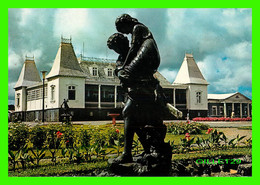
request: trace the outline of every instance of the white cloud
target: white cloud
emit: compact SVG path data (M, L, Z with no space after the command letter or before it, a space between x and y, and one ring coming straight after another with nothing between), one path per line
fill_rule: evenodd
M177 75L177 71L175 70L170 70L166 68L161 70L160 69L160 73L171 83L174 81Z
M8 83L8 94L9 96L13 96L14 98L15 94L15 93L14 89L13 89L16 83L17 82L11 82L13 83Z
M22 9L21 10L21 21L19 22L20 26L25 26L28 22L29 21L31 16L32 16L32 10L34 9L24 8Z
M252 26L252 17L251 13L252 9L242 9L244 10L238 9L223 9L222 14L221 20L218 23L218 25L226 29L229 33L230 34L234 36L243 36Z
M9 69L20 68L22 63L21 60L22 59L20 55L16 54L14 51L10 50L9 49L8 58L8 67Z
M90 28L90 19L88 19L88 13L87 9L80 9L74 8L76 9L58 9L55 15L54 22L54 28L53 33L55 37L59 37L62 35L67 38L71 36L75 37L75 39L78 35L83 34Z
M252 55L252 43L250 42L245 41L243 42L237 43L231 46L226 48L225 53L228 57L231 57L235 59L246 60L250 60L251 63Z

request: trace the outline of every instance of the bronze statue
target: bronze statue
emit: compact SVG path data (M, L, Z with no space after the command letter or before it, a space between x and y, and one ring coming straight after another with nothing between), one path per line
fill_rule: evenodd
M119 33L113 34L108 40L107 44L110 49L112 49L119 54L115 73L119 78L123 87L127 92L128 97L123 111L123 115L125 126L124 130L125 134L124 147L124 151L122 155L115 159L114 159L112 163L120 164L121 163L128 163L134 161L131 152L134 134L136 132L142 144L145 152L139 157L139 162L143 163L152 163L159 160L159 158L164 160L164 164L167 157L167 163L170 163L171 157L171 148L169 144L163 142L166 134L166 127L163 123L163 115L166 104L159 81L153 76L160 64L160 58L156 43L151 33L147 27L134 18L127 14L124 14L116 19L116 27L119 32L126 34L132 34L131 46L129 47L128 39Z
M63 103L61 105L62 110L63 108L64 114L68 114L69 112L68 100L64 99Z
M62 122L63 125L63 123L70 124L71 119L72 117L69 110L68 102L69 100L64 99L63 103L61 104L61 108L63 112L64 113L60 115L60 118Z

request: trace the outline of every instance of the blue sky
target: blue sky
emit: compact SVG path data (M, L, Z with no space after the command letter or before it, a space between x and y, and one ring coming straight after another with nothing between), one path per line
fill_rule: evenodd
M161 57L161 64L159 70L172 84L182 63L185 53L193 53L194 58L206 79L210 84L208 87L208 93L231 93L239 91L250 98L252 97L252 9L9 9L8 21L9 44L8 56L9 72L9 104L14 102L14 92L13 88L19 76L24 60L25 55L34 56L38 70L45 70L50 71L59 46L61 34L65 37L72 37L72 41L76 54L79 55L82 51L82 46L84 41L84 55L90 57L112 58L117 58L116 54L107 48L106 43L108 37L116 32L114 24L115 18L124 13L128 13L146 25L152 32L157 43Z

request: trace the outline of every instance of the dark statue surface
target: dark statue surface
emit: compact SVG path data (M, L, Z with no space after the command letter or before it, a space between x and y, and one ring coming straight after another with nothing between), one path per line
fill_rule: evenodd
M127 100L122 113L124 120L124 150L122 155L117 158L108 161L111 166L111 170L121 175L143 176L148 176L167 175L171 167L172 150L170 144L163 141L166 135L166 127L163 123L163 117L166 106L165 98L158 80L153 76L160 64L160 55L156 43L150 30L136 19L127 14L124 14L116 19L116 25L117 31L122 33L116 33L109 37L107 43L108 47L120 55L119 56L116 65L115 73L118 77L124 90L127 94ZM138 156L133 157L131 152L133 139L135 133L136 133L144 149L144 152ZM128 39L122 34L131 34L132 37L130 47Z
M63 113L62 112L61 117L62 123L69 123L70 121L71 115L69 111L68 101L70 101L65 99L64 99L63 103L61 105L61 109Z

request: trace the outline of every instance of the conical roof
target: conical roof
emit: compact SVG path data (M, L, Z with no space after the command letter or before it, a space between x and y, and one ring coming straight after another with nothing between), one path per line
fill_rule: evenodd
M33 59L26 58L25 63L24 61L23 67L21 71L20 75L16 84L14 88L16 88L20 87L25 86L25 87L33 85L39 82L41 82L41 79L35 63Z
M83 71L80 66L75 54L71 41L67 42L62 41L59 48L55 59L51 70L47 76L45 77L48 78L49 78L57 76L61 76L80 77L85 77L85 75Z
M185 56L183 62L179 71L173 84L198 84L209 85L209 84L205 79L202 74L194 59L192 54L185 54Z

